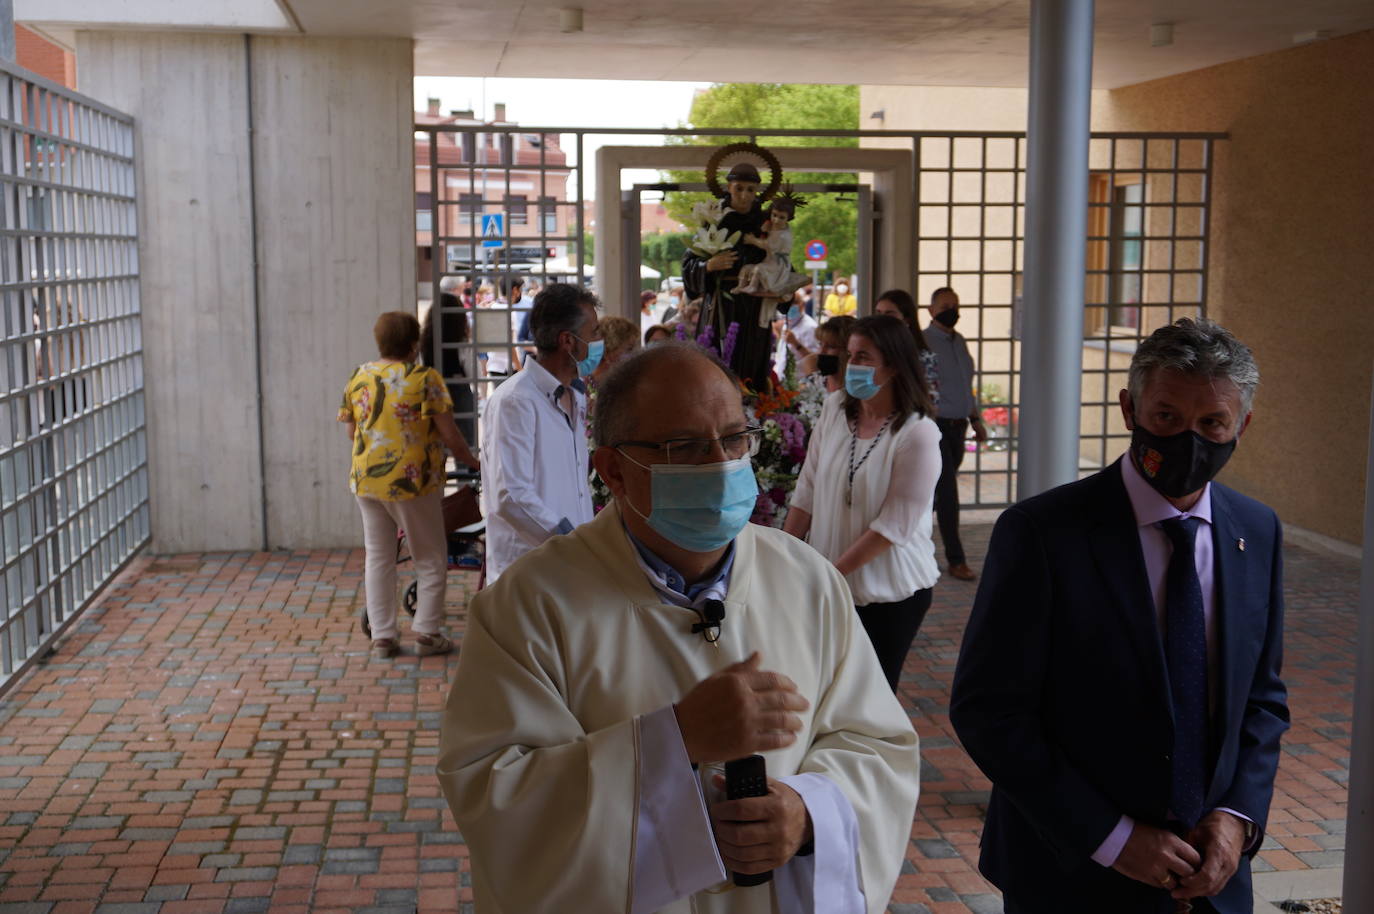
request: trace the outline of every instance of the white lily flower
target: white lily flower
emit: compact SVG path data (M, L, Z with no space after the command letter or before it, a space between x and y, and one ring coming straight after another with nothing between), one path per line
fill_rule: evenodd
M730 239L731 235L726 228L703 227L697 231L690 249L702 257L709 257L724 250L730 249L733 245Z
M704 226L716 226L723 217L723 201L719 199L714 199L709 201L700 201L694 204L692 212L693 218L700 224Z

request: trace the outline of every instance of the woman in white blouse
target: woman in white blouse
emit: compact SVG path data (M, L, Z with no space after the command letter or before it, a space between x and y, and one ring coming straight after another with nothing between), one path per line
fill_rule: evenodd
M933 420L933 408L912 334L901 320L886 315L858 319L849 337L845 389L829 394L812 433L807 457L783 529L808 541L846 576L860 617L891 687L896 690L903 661L931 603L933 586L939 575L931 534L933 493L940 471L939 432Z

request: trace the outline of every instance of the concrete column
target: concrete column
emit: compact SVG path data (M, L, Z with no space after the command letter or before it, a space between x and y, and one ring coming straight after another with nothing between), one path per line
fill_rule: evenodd
M1353 912L1374 911L1374 868L1368 864L1374 857L1374 415L1372 415L1367 463L1364 544L1359 609L1356 680L1352 716L1352 737L1347 819L1343 898L1345 909Z
M1077 478L1080 412L1093 24L1093 0L1033 0L1031 14L1023 333L1022 338L1017 498L1025 498Z
M179 32L83 31L78 33L80 91L134 115L138 142L140 254L154 552L355 546L359 538L356 507L346 487L348 451L333 414L353 366L376 355L370 329L380 311L416 308L411 41L252 37L250 54L242 35ZM259 345L262 355L261 386L253 366Z
M7 63L14 63L16 58L16 42L14 30L13 11L13 0L0 0L0 59Z
M639 310L637 305L630 307L630 290L625 289L621 266L622 258L629 256L631 241L622 237L621 198L621 166L613 149L602 145L596 152L595 220L594 256L595 274L593 287L602 302L606 314L623 316L637 323ZM634 255L638 257L638 246L634 245Z

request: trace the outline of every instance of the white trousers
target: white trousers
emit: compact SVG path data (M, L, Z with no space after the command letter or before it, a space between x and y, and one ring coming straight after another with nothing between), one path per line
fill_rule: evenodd
M429 494L394 502L355 495L362 516L365 550L365 592L372 639L395 639L397 635L397 529L403 529L418 581L417 609L411 623L411 633L428 635L439 632L444 611L447 577L447 547L441 506L442 490L436 489Z

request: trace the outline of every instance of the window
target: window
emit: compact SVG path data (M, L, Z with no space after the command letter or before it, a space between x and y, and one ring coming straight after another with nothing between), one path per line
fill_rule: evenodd
M540 231L544 234L557 234L558 228L557 224L558 220L557 206L555 198L550 196L540 196L539 203Z
M1111 235L1112 256L1109 295L1108 322L1111 326L1134 328L1139 327L1139 307L1142 289L1144 214L1144 183L1134 183L1114 187L1112 196Z
M432 195L426 192L422 193L416 192L416 232L423 232L432 231Z
M461 134L462 161L470 163L475 161L476 157L476 134L472 132L465 132Z
M500 138L501 147L501 162L505 164L514 164L514 137L510 134L502 134Z
M475 193L459 193L459 211L460 221L475 225L480 221L480 215L483 209L483 203L481 194Z
M528 204L526 195L508 195L505 207L511 225L523 225L528 224Z

